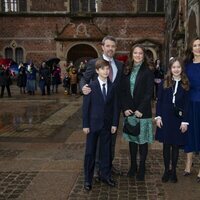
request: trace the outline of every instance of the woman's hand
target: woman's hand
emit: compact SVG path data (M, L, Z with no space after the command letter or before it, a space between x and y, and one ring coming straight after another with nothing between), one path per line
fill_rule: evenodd
M187 124L183 124L181 123L180 129L182 133L185 133L186 132L188 128Z
M162 120L163 119L159 118L157 119L156 120L156 126L160 128L163 126Z
M90 131L90 129L88 128L83 128L83 132L87 135Z
M135 116L138 118L140 118L144 115L142 113L137 110L135 112Z
M130 110L126 110L124 113L125 116L127 117L133 115L135 113L133 111L129 109Z

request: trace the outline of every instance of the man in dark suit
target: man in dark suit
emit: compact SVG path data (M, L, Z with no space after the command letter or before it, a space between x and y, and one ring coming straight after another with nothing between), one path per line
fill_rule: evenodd
M117 102L118 100L116 93L116 91L113 86L113 85L108 78L110 67L109 62L102 59L96 60L96 71L99 77L90 84L91 92L83 97L83 132L87 135L86 142L86 146L84 164L84 174L85 176L84 189L88 191L92 189L92 181L94 173L95 162L97 143L99 138L100 155L101 159L100 166L100 172L99 177L102 182L104 182L110 186L114 187L115 183L111 176L111 139L111 135L116 133L119 117L118 112L119 114Z
M105 36L102 41L102 47L103 53L101 57L105 60L109 61L111 66L109 77L114 87L118 93L118 98L120 94L120 92L119 87L122 74L122 71L123 63L120 62L113 58L116 51L116 43L117 43L115 38L111 36ZM91 88L87 86L89 84L91 80L95 80L97 78L97 74L95 70L95 65L96 59L91 59L86 65L86 70L80 82L80 88L81 88L84 95L87 95L91 92ZM114 159L116 138L117 134L113 134L112 137L111 148L112 152L111 156L113 162ZM99 159L98 152L98 147L97 149L96 166L98 172ZM112 166L112 172L119 175L121 174L121 172ZM119 104L119 116L120 114L120 102Z

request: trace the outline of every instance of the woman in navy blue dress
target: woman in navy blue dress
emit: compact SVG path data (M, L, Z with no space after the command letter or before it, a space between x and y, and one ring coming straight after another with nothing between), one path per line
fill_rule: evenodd
M164 165L165 169L162 178L162 182L168 182L169 180L174 183L178 182L177 181L176 168L178 160L179 154L179 146L185 145L186 139L186 133L188 124L187 119L188 102L188 98L189 82L183 70L183 61L179 58L174 58L170 60L169 69L165 77L163 82L159 85L158 92L158 98L156 110L156 124L157 128L156 133L156 140L163 143L163 151ZM171 169L170 166L170 161L171 163Z
M186 73L190 82L189 102L189 124L190 124L188 132L188 143L185 148L185 152L187 153L187 158L186 165L184 173L184 177L190 175L191 171L192 161L192 156L193 152L200 152L200 124L199 126L200 118L200 37L198 37L193 40L192 41L186 53L186 57L185 61L186 65ZM200 169L197 178L197 182L199 182L200 184Z

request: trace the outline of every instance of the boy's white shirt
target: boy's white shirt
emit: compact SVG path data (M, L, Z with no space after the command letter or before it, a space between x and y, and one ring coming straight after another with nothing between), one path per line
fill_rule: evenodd
M98 76L98 80L100 84L101 90L102 92L103 90L103 84L105 84L106 92L107 95L107 86L108 88L107 83L107 79L106 81L102 81Z

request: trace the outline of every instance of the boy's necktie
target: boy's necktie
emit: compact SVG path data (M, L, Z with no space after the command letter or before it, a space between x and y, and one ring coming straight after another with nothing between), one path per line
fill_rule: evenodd
M106 100L106 90L105 86L106 84L105 83L101 85L103 86L102 92L104 100L105 102Z

